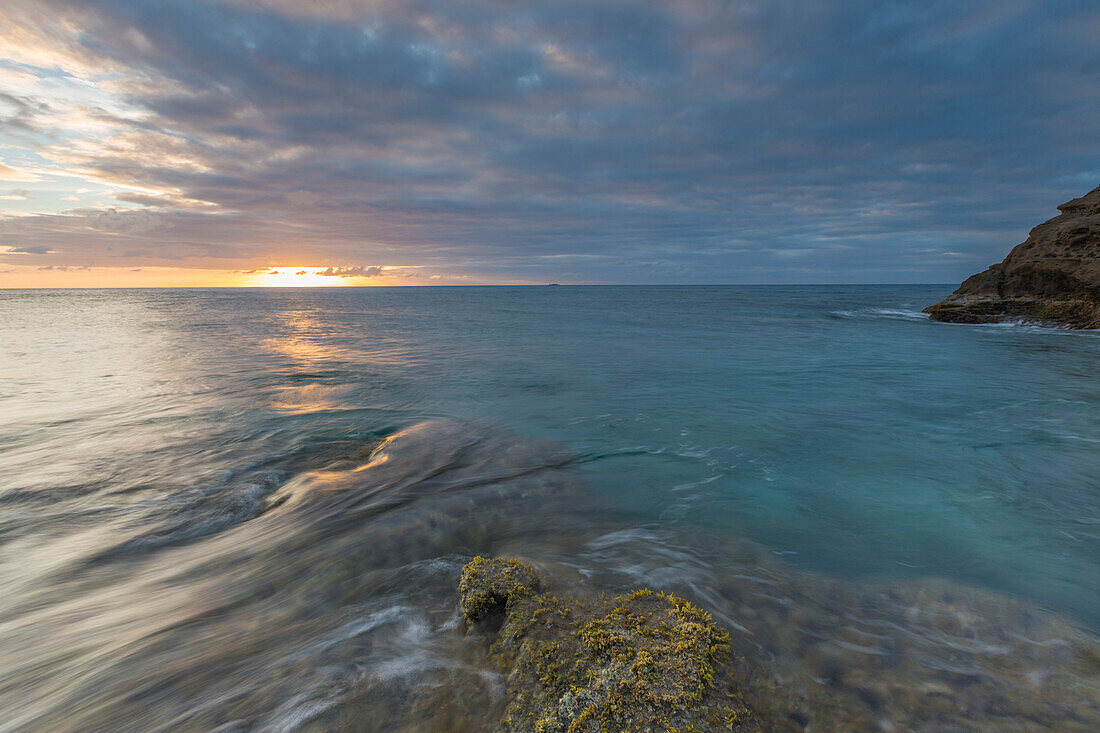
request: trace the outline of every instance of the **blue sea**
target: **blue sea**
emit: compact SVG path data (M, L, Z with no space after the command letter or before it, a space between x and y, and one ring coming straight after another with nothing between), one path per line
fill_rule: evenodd
M682 594L710 611L791 701L793 723L809 730L1097 730L1100 707L1100 335L1019 325L966 326L932 323L919 310L950 292L949 286L679 287L525 287L0 291L0 731L304 730L487 731L502 709L502 677L458 622L457 572L474 554L518 556L536 565L566 593L599 593L645 586Z

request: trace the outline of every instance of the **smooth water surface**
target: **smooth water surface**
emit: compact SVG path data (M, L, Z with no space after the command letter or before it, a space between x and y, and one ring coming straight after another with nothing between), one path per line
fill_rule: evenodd
M608 583L666 585L697 598L730 627L751 629L752 601L732 602L732 577L767 577L789 589L823 583L831 590L783 603L854 619L866 584L899 584L916 596L941 582L1056 615L1088 636L1100 625L1100 336L1021 326L956 326L932 323L918 312L950 288L925 286L837 287L543 287L242 290L0 291L0 581L1 730L303 729L357 701L359 726L429 728L416 710L434 705L425 689L469 689L469 711L450 698L436 728L477 730L500 697L500 684L465 645L453 612L455 576L471 554L506 551ZM448 419L394 448L362 497L349 498L347 468L366 464L382 438L437 417ZM1076 676L1075 689L1095 704L1097 690Z

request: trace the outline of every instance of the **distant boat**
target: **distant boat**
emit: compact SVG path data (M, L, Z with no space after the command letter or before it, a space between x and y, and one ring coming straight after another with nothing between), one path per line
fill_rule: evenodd
M560 284L556 283L551 283L547 285L550 286L557 286Z

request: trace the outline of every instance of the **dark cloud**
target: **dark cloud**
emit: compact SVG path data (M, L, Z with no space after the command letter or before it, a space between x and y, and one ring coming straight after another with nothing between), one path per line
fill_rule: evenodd
M33 131L35 127L36 116L44 111L44 105L22 96L7 93L0 89L0 132L11 134L16 136Z
M953 281L996 260L1059 203L1100 184L1100 50L1100 11L1094 3L1066 0L877 3L870 0L678 0L674 2L545 0L505 6L494 0L312 3L193 0L11 0L40 11L46 37L81 28L56 44L112 71L113 87L140 121L94 109L88 115L113 131L88 146L51 143L50 154L102 180L133 187L117 199L134 209L84 209L49 216L0 219L0 242L25 247L48 236L78 262L229 267L268 262L382 261L487 277L626 282ZM0 94L0 124L25 133L42 127L46 107L31 98ZM334 275L377 268L329 268Z

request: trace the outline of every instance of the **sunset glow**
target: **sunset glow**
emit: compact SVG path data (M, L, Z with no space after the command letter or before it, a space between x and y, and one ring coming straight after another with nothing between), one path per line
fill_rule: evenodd
M265 272L243 274L241 285L251 287L329 287L375 285L380 284L363 277L346 277L320 274L329 268L305 267L274 267Z
M0 288L105 288L218 287L249 287L268 288L291 287L359 287L498 284L490 280L478 280L462 275L446 276L426 273L420 268L404 266L343 267L339 266L282 266L227 270L174 267L151 267L43 266L9 265L0 267ZM515 284L534 284L526 281L519 281Z
M804 12L782 3L708 2L525 3L522 12L502 12L496 3L248 0L4 0L0 13L0 287L337 286L462 284L955 282L999 259L1004 241L1019 241L1052 207L1096 185L1100 143L1080 131L1097 129L1095 56L1100 11L1095 3L980 3L961 18L951 2L904 12L894 5L825 1ZM320 276L329 266L364 272L382 263L386 275Z

